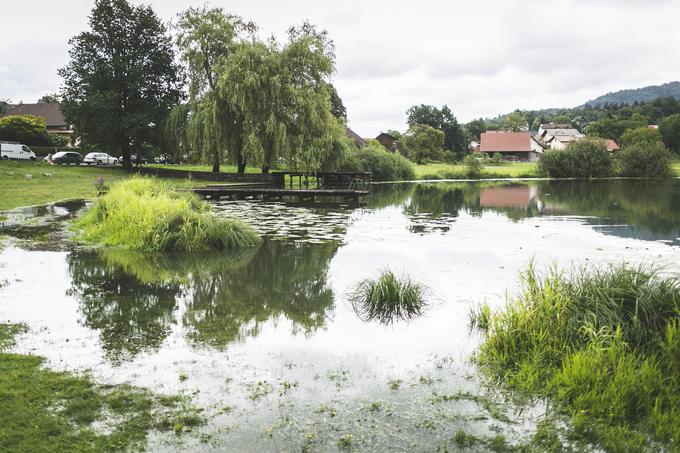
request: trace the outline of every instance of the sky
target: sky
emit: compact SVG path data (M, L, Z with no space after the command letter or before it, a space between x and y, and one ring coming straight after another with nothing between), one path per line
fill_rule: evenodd
M680 0L479 0L469 1L399 0L329 1L317 0L212 0L208 4L257 22L262 37L273 35L283 38L288 27L307 20L327 30L336 45L337 67L333 82L347 107L349 126L366 138L389 129L405 130L406 110L414 104L448 105L461 123L479 117L493 117L516 110L576 106L607 92L680 80L680 27L676 26L680 11ZM87 28L87 18L94 0L0 0L2 31L0 42L0 99L34 103L41 95L58 91L62 83L56 71L68 62L68 39ZM205 1L152 0L130 2L150 4L166 23L175 19L178 12L190 6L202 6Z

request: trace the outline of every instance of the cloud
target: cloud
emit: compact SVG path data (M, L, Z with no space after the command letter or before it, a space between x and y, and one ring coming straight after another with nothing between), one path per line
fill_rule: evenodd
M334 82L348 109L351 124L361 135L374 136L381 130L404 128L406 109L411 105L425 103L450 105L460 120L493 116L520 108L536 108L577 105L606 92L675 80L680 72L680 55L676 48L680 38L680 29L675 23L680 12L680 0L477 0L473 2L457 2L388 0L329 2L293 0L287 2L255 0L212 0L211 4L256 21L264 35L274 34L282 39L288 26L307 20L327 28L336 45L337 73ZM71 0L68 9L50 0L3 4L3 38L0 42L0 98L31 101L48 92L57 91L61 82L55 72L67 62L67 40L85 28L92 2L88 0ZM204 1L162 0L143 0L152 5L164 20L169 21L189 5L200 6Z

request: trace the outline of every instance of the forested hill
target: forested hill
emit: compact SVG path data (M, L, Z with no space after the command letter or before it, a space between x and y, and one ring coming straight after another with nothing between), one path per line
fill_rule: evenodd
M606 94L595 99L586 102L584 106L596 107L608 104L613 104L617 105L622 104L632 104L637 101L640 102L647 102L658 98L667 97L673 97L680 100L680 81L676 81L656 86L649 86L637 89L628 89Z

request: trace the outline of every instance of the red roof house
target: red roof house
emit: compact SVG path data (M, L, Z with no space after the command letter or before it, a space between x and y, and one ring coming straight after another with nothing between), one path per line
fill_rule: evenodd
M545 148L527 132L489 131L481 134L480 149L480 153L494 154L498 153L502 155L504 160L517 161L537 161Z

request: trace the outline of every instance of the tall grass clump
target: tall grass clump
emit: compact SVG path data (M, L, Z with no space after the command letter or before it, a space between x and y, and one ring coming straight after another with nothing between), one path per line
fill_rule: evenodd
M139 250L191 252L207 250L226 250L253 246L259 244L260 238L250 226L239 220L218 218L210 212L210 206L190 193L175 191L163 182L151 178L135 177L115 184L105 196L99 198L92 209L76 223L76 227L80 230L84 241Z
M605 140L585 138L571 143L563 150L549 150L544 153L539 162L539 170L550 177L573 178L590 178L607 177L613 175L613 158L607 150Z
M422 315L425 308L425 287L405 276L400 277L390 270L384 270L377 279L366 279L358 283L356 287L349 296L352 307L359 317L366 322L376 320L384 324L390 324L397 320L410 320Z
M486 374L521 394L551 398L559 412L572 420L572 438L599 445L610 451L633 451L650 449L654 443L664 443L673 449L680 449L680 284L677 278L661 276L653 270L643 267L618 266L605 268L579 268L568 275L555 269L540 276L531 267L524 279L523 292L503 309L492 313L485 340L480 347L476 359Z

